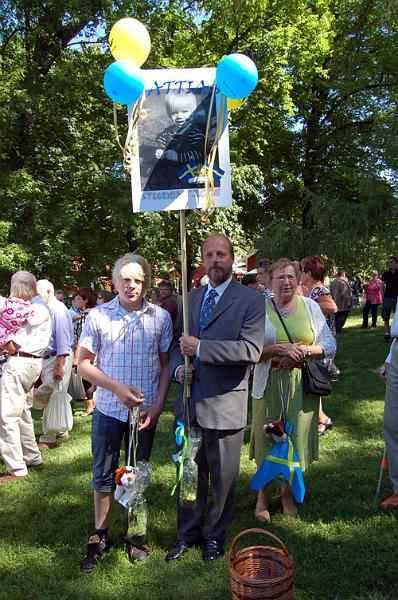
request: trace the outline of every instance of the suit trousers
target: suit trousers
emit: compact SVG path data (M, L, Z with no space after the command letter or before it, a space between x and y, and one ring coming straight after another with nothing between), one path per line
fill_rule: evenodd
M394 345L386 383L385 404L384 411L383 430L387 454L387 458L390 478L392 483L395 494L398 494L398 350L397 345Z
M42 367L42 359L34 358L11 356L6 363L0 381L0 451L8 472L20 476L27 475L29 465L42 463L41 454L36 442L31 412L31 396L29 392L40 375Z
M225 535L225 531L233 516L235 498L236 482L239 471L241 447L243 442L244 428L235 430L220 430L202 429L203 441L195 460L198 466L198 485L197 502L193 508L188 508L177 505L177 538L189 543L202 539L213 539L223 543ZM207 499L209 488L209 478L211 487L211 500L207 508Z

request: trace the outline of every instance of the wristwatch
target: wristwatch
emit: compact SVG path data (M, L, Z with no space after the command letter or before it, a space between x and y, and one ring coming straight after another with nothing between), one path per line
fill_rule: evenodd
M307 357L311 357L312 355L311 347L309 346L307 346L306 351L306 355Z

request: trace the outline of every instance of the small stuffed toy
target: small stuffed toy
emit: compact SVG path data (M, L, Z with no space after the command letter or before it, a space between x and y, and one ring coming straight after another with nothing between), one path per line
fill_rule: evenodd
M275 442L279 443L285 441L287 437L285 430L285 424L283 419L280 419L268 424L264 424L263 428L265 433L268 437L272 437Z
M126 508L131 504L137 492L136 481L136 475L134 467L130 466L124 466L116 470L115 483L116 481L115 499Z

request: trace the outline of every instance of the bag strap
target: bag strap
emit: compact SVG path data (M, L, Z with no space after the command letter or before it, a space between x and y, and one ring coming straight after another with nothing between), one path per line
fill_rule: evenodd
M279 373L279 380L280 394L282 410L282 415L286 423L287 417L289 405L290 387L290 380L289 382L287 391L286 395L284 392L282 380ZM271 301L282 325L284 329L290 343L294 343L288 330L276 306L275 302L273 298L271 298Z
M290 343L294 343L288 330L286 325L281 316L273 298L271 298L271 301L282 325Z

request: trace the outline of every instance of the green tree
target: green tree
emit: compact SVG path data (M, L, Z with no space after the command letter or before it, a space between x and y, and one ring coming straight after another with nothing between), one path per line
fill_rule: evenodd
M282 0L206 0L194 2L148 0L141 2L83 0L77 4L68 0L47 4L21 0L3 2L0 9L3 25L0 35L0 195L4 221L9 224L3 252L16 243L13 262L3 263L3 278L21 265L60 284L88 283L100 274L107 275L116 256L128 250L141 250L161 273L178 265L179 241L178 214L170 213L132 215L129 178L123 170L112 127L112 105L101 87L102 74L111 60L106 44L101 44L114 21L128 13L145 22L152 36L152 50L145 68L215 66L225 52L242 51L253 57L260 71L259 85L243 107L231 114L230 129L234 204L230 210L216 210L205 229L194 212L187 215L189 267L197 263L199 242L208 228L221 228L230 235L242 254L255 246L260 235L262 252L273 255L323 252L336 262L356 270L366 263L369 250L382 254L386 239L395 243L397 166L397 57L396 14L392 0ZM119 121L125 126L124 108L119 109ZM84 38L80 48L77 44L76 34ZM352 253L352 239L358 250Z
M397 116L398 64L396 22L379 1L353 0L349 2L325 2L317 37L319 52L313 52L304 32L301 38L302 45L310 50L308 57L294 45L290 46L288 59L292 75L291 97L294 105L293 116L286 131L291 141L292 168L286 173L280 162L275 168L284 176L278 181L275 177L271 205L275 210L275 217L266 229L262 244L263 252L279 255L286 245L290 253L303 254L323 253L352 270L359 270L366 258L369 246L379 239L379 253L384 256L386 242L395 247L395 229L397 221L396 198L396 160L390 126L396 131ZM286 150L271 153L274 158L287 156Z

